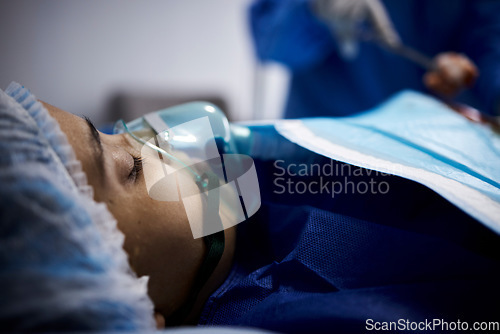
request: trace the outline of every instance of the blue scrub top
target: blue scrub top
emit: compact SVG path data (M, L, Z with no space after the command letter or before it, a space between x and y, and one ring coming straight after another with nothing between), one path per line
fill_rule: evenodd
M250 8L251 30L258 58L263 61L273 60L284 64L292 70L290 87L285 112L285 118L320 116L342 116L369 109L383 101L396 92L405 89L412 89L428 93L422 82L424 70L408 60L390 53L371 43L361 41L358 56L352 61L343 59L337 51L337 45L328 28L314 16L310 8L310 0L258 0ZM458 99L487 113L498 113L500 109L500 0L383 0L384 4L403 42L430 56L447 51L463 52L477 64L480 76L474 88L463 93Z
M199 321L199 325L228 325L257 327L284 333L362 333L385 322L418 322L435 319L453 322L494 321L498 320L500 289L500 237L427 188L412 181L393 176L376 174L357 167L350 167L349 172L324 176L311 170L305 171L302 164L323 166L330 164L335 171L346 170L347 165L336 162L295 147L297 160L288 159L277 166L275 160L255 160L263 203L258 213L249 220L238 225L237 246L233 267L226 281L208 300ZM374 193L346 192L332 197L332 193L302 194L282 193L282 186L290 179L294 184L320 182L328 182L367 182L388 182L390 191L383 195ZM277 181L278 175L289 166L284 181ZM447 332L441 326L433 332Z

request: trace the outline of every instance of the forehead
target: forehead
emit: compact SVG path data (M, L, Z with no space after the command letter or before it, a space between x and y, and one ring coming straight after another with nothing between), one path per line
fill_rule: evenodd
M77 157L82 162L85 170L85 163L93 153L92 147L89 143L91 139L91 135L85 120L68 112L62 110L45 102L41 102L46 108L51 116L57 121L61 129L65 134Z
M41 102L44 106L48 110L50 115L55 119L61 128L61 129L69 138L72 133L83 135L85 131L85 121L79 117L51 105L45 102Z

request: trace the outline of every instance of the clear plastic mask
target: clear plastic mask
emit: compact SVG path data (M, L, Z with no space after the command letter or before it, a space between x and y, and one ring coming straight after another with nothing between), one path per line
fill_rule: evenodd
M253 161L249 156L237 154L233 144L228 119L217 106L203 102L193 102L150 113L128 123L121 120L116 123L113 132L114 134L127 133L136 141L141 144L141 155L143 159L143 172L149 196L157 201L183 201L194 238L197 238L212 234L235 225L254 214L260 206L260 195L257 177ZM207 206L214 205L214 197L218 198L218 210L223 226L208 217L214 213L205 213L216 209L209 210ZM204 214L198 215L200 202L205 203ZM166 189L179 189L179 191L170 191Z

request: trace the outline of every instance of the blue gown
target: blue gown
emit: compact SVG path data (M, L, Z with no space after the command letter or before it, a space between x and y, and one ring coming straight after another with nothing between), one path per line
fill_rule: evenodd
M372 108L399 90L410 89L428 93L422 82L423 70L412 62L390 53L371 43L361 42L358 55L353 61L346 61L337 53L337 46L328 29L311 13L309 0L259 0L254 3L250 10L251 30L258 59L265 61L277 61L289 67L292 74L285 111L285 118L294 118L316 116L342 116ZM500 113L500 2L488 0L383 0L389 14L404 43L432 57L440 52L451 51L465 53L477 64L480 75L475 87L460 96L460 100L488 113Z
M341 181L344 177L353 182L387 182L391 189L386 195L375 194L345 193L332 198L331 194L277 194L275 160L255 158L263 204L258 213L249 220L238 225L237 246L233 267L226 281L208 300L199 321L199 325L228 325L257 327L287 333L362 333L376 323L406 321L421 322L441 319L449 322L468 321L470 326L476 321L498 321L500 290L500 237L427 188L415 182L394 176L375 174L359 168L350 169L349 175L330 176ZM290 180L307 184L318 180L319 176L311 172L300 175L300 163L325 165L332 163L341 167L345 165L314 154L290 143L279 147L283 153L294 151L294 159L286 159L286 164L295 164ZM447 332L440 327L434 332Z

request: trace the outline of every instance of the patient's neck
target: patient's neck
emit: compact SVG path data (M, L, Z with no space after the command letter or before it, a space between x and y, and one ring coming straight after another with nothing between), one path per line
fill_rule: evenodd
M193 325L197 324L204 305L210 296L226 279L231 269L234 254L236 239L236 226L235 226L225 230L225 245L224 252L218 264L213 273L207 281L200 291L192 309L186 318L182 322L183 325ZM169 326L168 322L166 325Z

